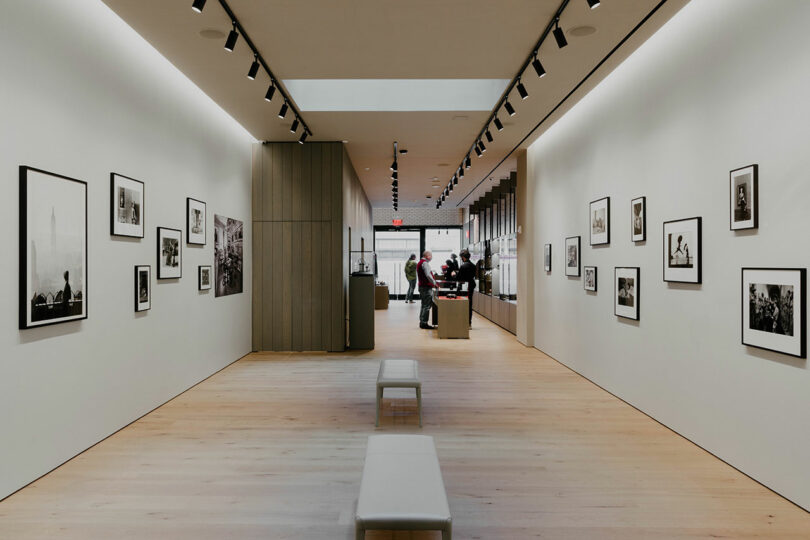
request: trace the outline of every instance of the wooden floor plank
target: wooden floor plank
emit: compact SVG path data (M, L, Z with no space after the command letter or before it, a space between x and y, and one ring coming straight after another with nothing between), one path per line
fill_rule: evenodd
M469 340L438 340L434 332L417 329L418 306L394 302L389 310L377 312L377 349L371 352L254 354L246 357L0 503L0 538L123 539L147 538L198 539L246 538L323 540L354 539L353 519L367 436L374 433L421 433L434 435L454 521L455 539L490 539L809 538L809 514L537 351L523 347L510 334L477 317ZM375 381L380 358L416 358L423 381L424 428L419 430L413 392L387 390L380 428L374 428ZM434 533L374 532L367 539L439 539Z

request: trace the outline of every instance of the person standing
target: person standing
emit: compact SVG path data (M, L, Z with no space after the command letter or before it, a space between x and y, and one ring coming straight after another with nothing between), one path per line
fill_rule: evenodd
M417 271L416 254L411 254L408 260L405 264L404 271L407 280L409 284L409 287L406 296L406 303L414 303L413 296L417 281Z
M432 273L430 266L430 262L432 259L432 253L426 249L417 265L417 275L420 298L421 302L419 318L420 328L425 329L432 329L436 328L428 324L428 320L433 302L433 291L439 287Z
M472 312L472 300L473 292L476 286L475 280L476 274L476 267L470 260L470 253L465 249L460 254L462 262L457 275L457 279L459 283L459 287L466 283L467 285L467 293L469 313L469 322L471 326Z

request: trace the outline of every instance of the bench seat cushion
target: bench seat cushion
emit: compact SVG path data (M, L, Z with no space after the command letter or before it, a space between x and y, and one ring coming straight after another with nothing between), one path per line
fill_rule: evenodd
M401 386L413 387L421 384L419 380L418 371L418 363L414 360L392 359L385 359L381 363L377 381L378 386L392 387Z
M419 435L376 435L369 438L356 515L358 523L368 529L443 529L451 520L448 502L432 437Z

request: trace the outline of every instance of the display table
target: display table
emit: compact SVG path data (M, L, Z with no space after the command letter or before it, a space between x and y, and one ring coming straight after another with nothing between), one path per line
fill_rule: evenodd
M388 309L389 301L389 289L387 285L375 285L375 309Z
M467 297L455 298L440 297L436 299L438 315L438 334L439 338L456 338L469 339L469 312L468 301Z

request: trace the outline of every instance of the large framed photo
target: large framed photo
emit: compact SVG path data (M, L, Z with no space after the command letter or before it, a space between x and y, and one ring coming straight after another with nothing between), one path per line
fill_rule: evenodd
M212 288L212 275L211 277L212 270L212 266L208 265L203 265L198 267L198 290L208 290Z
M87 318L88 301L87 290L87 182L22 165L19 170L20 218L19 239L19 329L25 329Z
M157 227L157 262L158 272L157 279L173 279L182 277L182 232L177 229Z
M694 283L701 283L702 275L701 271L702 265L701 247L702 241L701 235L702 221L701 216L692 218L663 222L663 279L667 282Z
M242 293L243 287L243 222L238 220L218 215L215 215L215 297Z
M139 312L146 311L151 309L151 266L147 265L138 265L134 267L135 271L135 312Z
M758 228L758 165L754 164L730 171L730 230L740 230Z
M551 272L552 258L551 260L552 252L552 248L551 244L544 244L544 268L545 272Z
M805 318L806 314L806 269L742 268L741 279L742 331L742 344L802 358L806 358Z
M639 320L639 315L640 269L637 267L616 267L614 271L614 315L635 320Z
M186 230L187 236L187 243L193 245L206 245L206 228L207 222L206 203L192 198L187 198L187 226Z
M631 200L631 238L632 242L640 242L646 240L646 197L642 196Z
M144 237L144 211L145 189L143 182L115 173L110 173L111 189L111 220L110 235L142 238Z
M590 245L602 245L610 243L610 198L606 197L590 203Z
M581 247L581 236L576 236L574 237L569 237L565 239L565 272L566 276L573 276L577 277L581 275L581 259L580 255Z
M597 267L593 266L584 266L584 277L583 286L586 291L597 292Z

